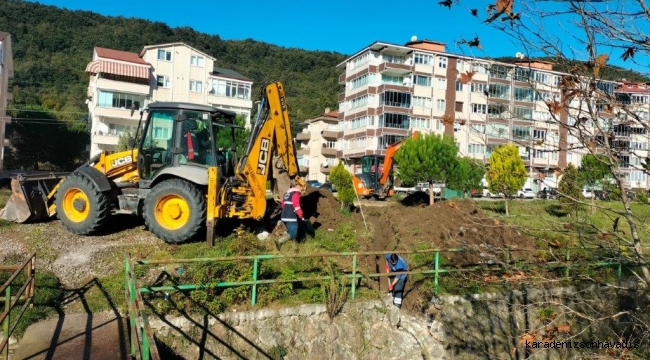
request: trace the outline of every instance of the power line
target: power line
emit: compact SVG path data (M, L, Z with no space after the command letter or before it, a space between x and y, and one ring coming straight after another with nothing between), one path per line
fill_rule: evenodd
M6 111L28 112L42 112L44 113L51 112L59 114L67 113L72 114L79 114L88 115L89 113L90 112L72 111L60 111L47 109L41 110L20 109L6 109Z

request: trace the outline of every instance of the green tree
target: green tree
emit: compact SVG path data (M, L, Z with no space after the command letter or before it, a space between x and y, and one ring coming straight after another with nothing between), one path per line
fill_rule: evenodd
M246 120L242 115L238 115L235 119L235 124L241 127L234 130L234 144L232 137L231 128L217 127L215 136L217 148L232 149L236 150L237 156L242 156L245 150L246 144L251 134L250 130L245 128Z
M400 176L403 182L408 183L429 182L429 187L430 205L434 203L433 183L446 183L449 179L457 165L458 160L457 155L458 150L455 144L454 138L446 135L430 134L426 134L415 138L411 138L405 141L395 155L394 160L399 164Z
M345 209L345 206L351 206L354 202L355 196L355 192L353 186L353 180L352 174L346 170L342 162L340 161L336 166L332 168L329 178L329 180L334 186L337 190L337 197L341 205L341 209Z
M558 187L558 192L560 196L560 202L566 210L577 212L581 206L580 201L582 198L582 191L584 184L580 176L577 168L570 162L565 169L559 184Z
M611 172L609 165L609 159L604 155L600 155L586 154L582 160L581 166L578 170L578 175L581 181L591 189L592 195L592 204L595 202L594 187L601 183L601 185L609 183ZM595 208L591 209L595 211Z
M491 193L502 193L505 198L505 206L506 216L509 216L508 201L515 194L524 186L527 176L525 165L519 153L518 146L511 144L504 144L495 148L490 157L489 164L489 168L486 179L488 183L488 188Z
M481 182L485 174L485 168L483 164L480 160L474 159L468 157L464 157L459 159L456 167L451 175L446 187L465 192L467 197L473 189L482 189Z
M119 135L118 139L117 150L118 151L123 151L130 150L132 147L133 143L135 140L134 134L133 134L129 131L128 131Z

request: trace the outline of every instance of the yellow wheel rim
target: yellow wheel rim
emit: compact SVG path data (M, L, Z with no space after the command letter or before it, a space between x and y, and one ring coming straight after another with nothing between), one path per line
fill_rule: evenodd
M68 219L74 222L81 222L87 219L89 215L90 211L90 205L89 200L86 194L81 190L77 188L71 188L64 193L63 200L63 210Z
M188 203L180 196L173 194L164 195L156 204L155 211L156 222L166 229L171 230L176 230L181 228L188 222L190 215L190 211Z

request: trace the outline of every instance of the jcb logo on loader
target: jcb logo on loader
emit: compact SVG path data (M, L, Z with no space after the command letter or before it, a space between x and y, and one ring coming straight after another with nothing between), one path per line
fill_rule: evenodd
M116 159L111 162L111 166L114 168L120 166L130 163L132 163L132 156L128 155L129 156L126 156L119 158Z
M260 151L258 158L258 162L257 171L258 175L265 175L266 173L266 169L268 161L270 140L267 138L262 138L261 142Z

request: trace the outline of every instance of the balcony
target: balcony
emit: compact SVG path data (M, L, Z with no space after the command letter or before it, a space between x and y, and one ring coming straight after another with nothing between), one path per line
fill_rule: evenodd
M331 168L331 166L325 167L321 165L320 168L320 172L326 174L330 174L332 166Z
M310 151L310 148L302 148L298 150L297 153L298 156L305 155L309 155Z
M326 139L338 139L338 131L330 130L323 130L322 132L321 130L322 137Z
M339 94L338 97L338 101L341 102L345 100L345 92L343 92Z
M311 135L311 133L309 132L301 132L296 135L296 140L301 141L305 141L310 139Z
M149 95L150 91L150 86L141 84L123 81L119 81L103 78L97 79L97 88L112 91L132 93L143 95Z
M346 81L346 74L344 73L339 76L339 84L344 84Z
M118 135L114 135L110 134L112 135L94 135L92 141L96 144L113 145L117 145L118 143L119 137Z
M383 74L388 74L405 75L411 73L412 69L411 65L402 64L389 62L384 62L378 66L378 71Z
M334 148L323 147L321 153L326 156L337 156L338 150Z
M102 107L97 106L94 110L94 115L97 116L114 118L121 119L125 119L137 121L140 118L139 111L137 110L133 112L133 115L131 115L131 109L124 108Z

